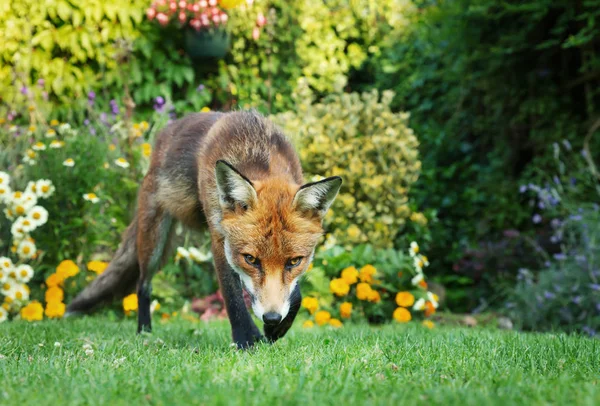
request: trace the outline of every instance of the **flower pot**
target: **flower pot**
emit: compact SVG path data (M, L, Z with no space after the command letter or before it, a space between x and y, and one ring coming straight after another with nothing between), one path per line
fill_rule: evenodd
M223 58L228 52L230 45L230 34L224 29L219 29L203 30L197 31L189 27L185 32L184 37L184 48L189 57L194 60L212 58Z

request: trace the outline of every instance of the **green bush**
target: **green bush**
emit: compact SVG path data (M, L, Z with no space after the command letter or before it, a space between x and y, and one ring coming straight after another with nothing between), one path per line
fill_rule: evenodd
M368 93L332 94L319 103L315 101L306 81L301 80L296 95L296 107L294 111L280 114L273 117L296 142L304 169L308 176L342 176L344 183L332 208L324 222L341 245L347 245L367 242L376 247L391 247L411 216L408 194L412 185L418 178L421 166L418 156L418 140L408 125L408 113L392 113L389 104L393 96L393 92L383 92L381 98L376 90ZM413 222L426 223L427 219L422 215L412 215Z

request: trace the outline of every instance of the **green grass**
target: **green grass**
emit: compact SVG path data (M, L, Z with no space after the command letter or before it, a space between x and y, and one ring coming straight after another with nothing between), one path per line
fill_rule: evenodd
M136 336L134 320L113 321L103 317L35 323L17 322L0 324L0 405L43 404L150 404L154 405L189 404L262 404L332 404L340 406L350 404L458 404L462 405L515 404L600 404L600 341L585 338L559 335L523 334L482 329L443 328L430 331L418 325L375 328L346 326L340 330L319 329L303 330L297 327L275 345L262 344L250 352L240 352L230 347L229 326L225 323L197 324L181 321L164 324L156 323L153 335ZM85 355L84 344L91 344L93 355Z

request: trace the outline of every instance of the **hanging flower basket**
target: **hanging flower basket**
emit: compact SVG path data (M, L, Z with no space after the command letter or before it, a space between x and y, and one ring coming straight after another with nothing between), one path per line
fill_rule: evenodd
M212 58L223 58L229 50L231 41L229 32L223 28L204 30L196 30L192 28L187 28L184 35L184 48L189 57L194 60Z

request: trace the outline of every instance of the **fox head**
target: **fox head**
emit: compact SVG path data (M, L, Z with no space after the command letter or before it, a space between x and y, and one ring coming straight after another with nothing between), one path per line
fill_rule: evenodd
M322 220L337 195L342 183L341 177L332 177L300 186L289 182L288 178L271 177L265 180L252 182L224 160L216 163L216 181L219 200L222 210L222 219L220 225L224 239L225 256L229 264L238 275L252 299L252 308L257 317L268 324L277 324L287 316L293 300L300 300L293 293L299 279L309 266L319 239L323 235Z

